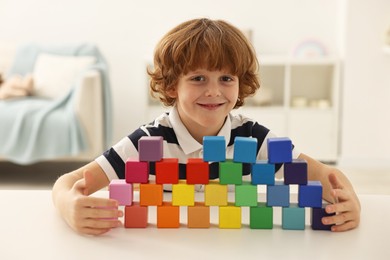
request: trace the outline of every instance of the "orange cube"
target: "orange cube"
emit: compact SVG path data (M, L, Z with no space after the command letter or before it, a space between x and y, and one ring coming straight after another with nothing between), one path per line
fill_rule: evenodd
M140 205L143 206L158 206L162 205L163 197L163 187L161 184L149 183L147 184L140 184Z
M205 206L205 204L200 202L196 202L194 206L189 206L187 211L187 215L188 219L187 220L187 224L188 228L209 228L210 226L210 208L209 206Z
M168 202L163 202L163 204L162 205L157 207L157 227L160 228L179 228L180 226L180 207L178 206L172 206L172 203Z
M148 207L146 206L140 206L138 202L134 202L131 206L126 206L125 209L125 222L124 224L125 228L146 228L148 224Z

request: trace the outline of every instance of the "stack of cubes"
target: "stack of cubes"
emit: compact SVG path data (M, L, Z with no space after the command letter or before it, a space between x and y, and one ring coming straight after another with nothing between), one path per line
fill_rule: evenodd
M226 142L223 136L205 136L203 142L203 158L189 158L186 165L186 180L179 180L179 163L177 158L163 158L163 137L142 137L138 144L139 158L129 158L126 163L126 180L113 180L109 185L110 198L118 200L119 204L125 206L125 228L143 228L148 226L148 206L157 206L157 228L180 228L180 206L187 206L187 228L210 228L210 207L215 206L219 208L219 228L241 228L241 207L249 207L249 221L251 229L273 229L273 207L282 207L282 229L303 230L305 226L305 208L311 208L311 223L314 230L331 229L321 223L321 218L326 215L322 202L322 184L317 181L308 181L307 161L292 159L292 144L289 138L267 138L268 160L263 161L257 160L257 139L246 137L236 137L234 143L234 152L233 159L226 159ZM219 180L209 180L209 162L219 162ZM205 184L204 201L195 201L195 184ZM163 184L172 184L172 201L163 201ZM242 181L243 163L251 164L251 181ZM275 172L276 164L284 164L284 181L275 181ZM298 203L290 203L290 185L298 185ZM266 185L266 202L258 202L258 185ZM228 202L228 185L235 185L235 202ZM149 162L155 162L155 182L149 181ZM140 188L139 202L133 200L133 184L139 184Z

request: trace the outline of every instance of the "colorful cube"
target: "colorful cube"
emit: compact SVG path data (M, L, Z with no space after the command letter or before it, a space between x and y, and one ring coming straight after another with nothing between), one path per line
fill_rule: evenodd
M308 181L308 185L299 185L298 190L298 203L299 207L310 207L321 208L322 206L322 185L320 181Z
M156 183L159 184L177 184L179 180L179 166L178 159L176 158L165 158L155 163L155 167Z
M253 229L272 229L273 227L273 209L272 207L268 207L265 203L257 203L259 204L255 207L250 207L250 228Z
M286 137L277 137L273 138L267 138L268 158L270 163L285 163L292 162L292 143L290 139Z
M177 184L173 184L172 187L172 205L175 206L193 206L195 201L195 186L193 185L187 184L183 181L181 181Z
M256 162L257 152L257 140L256 138L244 137L235 137L234 142L234 147L233 160L234 162L249 163L254 163Z
M140 184L140 205L143 206L157 206L162 205L163 199L163 185L159 184L151 183L147 183L149 184Z
M334 225L324 225L322 222L322 218L324 217L336 215L333 213L330 214L326 212L325 207L320 207L322 208L312 208L311 211L311 226L313 230L331 230L331 227Z
M228 190L227 185L222 185L215 181L210 181L210 183L205 185L205 192L204 190L205 198L205 205L208 206L224 206L228 205Z
M125 168L125 178L127 183L148 183L149 177L149 166L148 162L139 161L139 160L134 158L130 158L126 161Z
M186 178L187 184L208 184L209 182L209 164L201 159L202 158L189 158L187 162L186 169Z
M251 179L253 185L274 185L275 183L275 165L270 163L267 162L269 161L263 160L259 160L254 164L252 164Z
M224 137L222 136L204 136L203 141L203 160L207 162L221 162L226 160L226 142Z
M237 207L232 205L227 205L229 206L220 206L219 209L219 228L224 229L237 229L241 228L241 207Z
M305 228L305 208L301 208L296 204L291 204L290 207L283 207L282 210L282 228L288 230L304 230Z
M242 184L242 177L243 167L242 163L233 162L232 160L227 160L227 161L219 163L219 176L220 184Z
M236 185L235 188L235 206L257 206L258 200L257 186L253 185L252 186L250 182L243 182L243 184L241 185Z
M125 228L146 228L148 225L148 207L146 206L140 206L139 202L135 202L130 206L125 206L125 220L124 224Z
M205 204L200 202L196 202L194 206L189 206L187 209L187 224L188 228L209 228L210 226L210 208L209 206L205 206Z
M179 228L180 226L180 209L178 206L174 206L169 202L163 202L163 204L162 205L157 207L157 227L160 228Z
M128 183L123 179L115 179L117 180L112 180L109 185L109 198L112 199L117 200L119 205L125 206L126 205L131 205L133 200L133 188L132 184Z
M163 137L159 136L142 136L138 141L138 145L139 161L153 162L160 161L163 157Z
M267 195L266 193L267 201L267 206L289 207L290 203L290 190L288 185L285 185L281 182L275 182L275 185L268 185L267 188Z
M291 184L297 184L306 185L308 181L308 173L307 162L304 160L299 159L295 159L290 163L285 163L284 166L284 182L286 185Z

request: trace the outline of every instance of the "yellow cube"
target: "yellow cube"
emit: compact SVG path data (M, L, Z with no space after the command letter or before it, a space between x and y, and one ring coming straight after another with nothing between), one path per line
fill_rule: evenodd
M179 183L177 184L173 184L172 187L172 205L175 206L194 206L195 198L195 186L193 185L188 184L187 185L185 181L179 181Z
M230 205L228 206L223 206L219 207L219 228L224 229L240 229L241 227L241 207L238 207Z
M228 189L227 185L218 184L220 183L214 181L210 181L210 183L206 185L205 186L205 192L204 190L205 196L205 205L208 206L224 206L228 205Z

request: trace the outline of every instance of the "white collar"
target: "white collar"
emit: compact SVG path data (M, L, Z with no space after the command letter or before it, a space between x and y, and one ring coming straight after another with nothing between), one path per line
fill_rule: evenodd
M169 120L176 135L179 144L185 154L189 154L201 149L203 146L194 139L188 131L182 122L178 113L176 106L174 106L169 114ZM230 141L231 127L231 114L229 114L223 126L219 132L217 136L224 136L226 141L226 147Z

